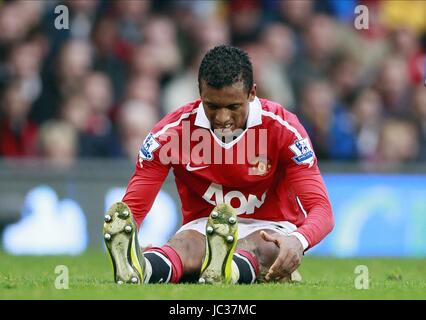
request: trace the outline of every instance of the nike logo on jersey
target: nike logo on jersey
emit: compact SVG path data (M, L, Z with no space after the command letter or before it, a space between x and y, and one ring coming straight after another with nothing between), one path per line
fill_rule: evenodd
M190 163L188 163L186 167L187 171L191 172L200 170L208 168L210 166L195 167L191 167Z

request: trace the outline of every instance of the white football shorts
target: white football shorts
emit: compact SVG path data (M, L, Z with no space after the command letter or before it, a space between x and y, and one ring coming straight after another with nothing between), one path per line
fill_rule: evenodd
M285 221L278 221L280 222L262 220L247 218L238 218L238 238L242 239L255 232L261 230L271 230L284 235L287 235L297 229L295 225L289 222ZM194 230L204 235L205 235L206 224L208 219L209 218L205 217L190 222L182 226L176 233L178 233L187 230Z

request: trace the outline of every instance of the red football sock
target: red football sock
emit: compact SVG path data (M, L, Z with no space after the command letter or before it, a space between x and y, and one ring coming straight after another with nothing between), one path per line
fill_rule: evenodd
M254 283L259 275L259 265L256 257L251 253L245 250L237 249L233 257L233 260L236 264L239 270L240 277L239 275L238 283L243 284L249 284Z
M157 279L163 279L163 283L168 281L164 280L169 278L169 273L171 270L171 275L169 281L173 283L178 283L183 274L183 265L181 259L177 253L172 247L166 245L160 248L158 247L151 247L144 252L145 259L148 259L151 264L152 270L152 274L150 277L150 283L158 283Z

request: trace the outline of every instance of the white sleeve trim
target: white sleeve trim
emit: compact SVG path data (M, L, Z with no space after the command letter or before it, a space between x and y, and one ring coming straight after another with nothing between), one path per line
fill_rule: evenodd
M299 239L299 240L301 243L303 247L304 252L309 246L309 244L307 240L301 233L297 232L293 232L288 235L290 236L294 236Z
M297 202L305 217L306 218L307 218L307 214L308 215L301 202L298 196L296 196L296 198Z
M288 129L290 131L296 136L298 140L301 140L302 138L301 134L300 134L296 128L290 125L287 121L283 120L280 116L268 111L262 110L262 115L269 117L277 121L282 125Z

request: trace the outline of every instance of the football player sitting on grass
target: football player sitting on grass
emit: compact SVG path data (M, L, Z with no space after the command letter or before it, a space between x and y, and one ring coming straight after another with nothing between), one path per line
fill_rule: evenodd
M197 281L201 283L253 283L257 281L296 281L301 279L297 271L305 251L319 243L334 227L332 209L310 140L296 116L277 103L257 97L251 62L247 54L238 48L224 45L213 48L204 56L199 69L198 80L200 99L189 103L168 115L155 126L142 145L133 175L130 180L123 201L113 204L105 216L104 237L114 268L114 280L118 283L159 283ZM169 171L173 171L182 206L183 225L164 247L150 247L142 252L137 240L138 228L149 211Z

